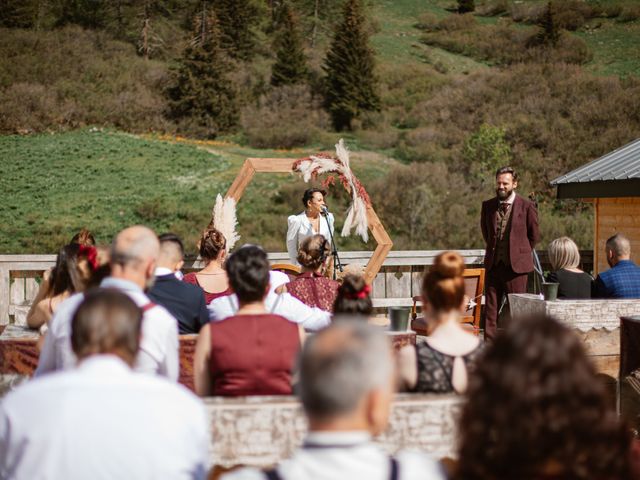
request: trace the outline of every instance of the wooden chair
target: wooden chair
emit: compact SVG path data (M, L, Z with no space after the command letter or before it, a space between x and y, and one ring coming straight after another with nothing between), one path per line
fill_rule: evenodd
M462 314L461 323L470 327L474 332L478 332L480 327L482 296L484 291L485 275L485 268L474 268L472 269L465 269L462 276L465 284L465 293L469 300L468 309ZM428 335L427 321L422 317L417 317L417 306L418 302L424 302L422 296L414 296L411 317L412 318L411 327L418 335Z
M282 272L288 275L289 279L292 280L296 278L301 272L301 268L295 265L286 263L276 263L271 265L271 270L274 270Z

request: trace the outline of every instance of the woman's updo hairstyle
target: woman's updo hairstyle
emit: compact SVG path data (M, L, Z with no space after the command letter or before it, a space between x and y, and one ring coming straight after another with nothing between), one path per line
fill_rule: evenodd
M223 234L215 228L207 228L203 233L199 245L199 251L200 257L206 262L214 261L226 247L226 240Z
M330 245L327 239L323 235L317 234L304 239L299 249L297 259L300 264L307 269L315 271L322 265L331 253Z
M445 251L437 256L434 263L429 269L423 280L422 291L423 296L436 311L446 311L458 309L462 303L465 293L465 286L463 277L462 277L465 267L464 259L456 252L452 251Z
M351 274L346 274L338 290L336 299L334 303L333 311L334 315L347 314L367 316L371 316L373 312L373 307L370 295L371 287L367 284L362 276Z
M237 296L241 303L245 303L261 301L266 294L267 287L269 284L269 276L270 266L266 252L261 247L254 245L248 245L241 248L231 255L225 263L225 267L231 288Z

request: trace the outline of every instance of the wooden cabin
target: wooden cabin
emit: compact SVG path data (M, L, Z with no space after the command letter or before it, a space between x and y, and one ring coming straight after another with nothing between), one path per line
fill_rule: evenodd
M640 138L614 151L552 181L551 185L557 187L557 198L579 198L593 203L595 208L594 235L594 275L608 269L605 253L605 242L611 236L617 233L623 233L631 241L631 259L640 264Z

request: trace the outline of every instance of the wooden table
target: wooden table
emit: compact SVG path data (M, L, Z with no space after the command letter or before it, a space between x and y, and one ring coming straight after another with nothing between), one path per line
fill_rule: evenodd
M39 335L37 331L9 324L0 335L0 396L6 391L32 375L38 365L39 352L37 346ZM179 382L188 388L194 391L194 377L193 364L197 335L179 335L180 357L180 369ZM415 344L417 335L413 332L387 332L395 349L399 349L406 345Z

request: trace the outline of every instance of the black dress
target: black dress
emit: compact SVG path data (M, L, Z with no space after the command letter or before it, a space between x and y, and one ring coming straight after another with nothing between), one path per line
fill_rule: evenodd
M562 269L555 272L551 272L547 277L547 282L559 283L558 292L558 298L569 299L587 299L591 298L591 286L593 279L590 275L584 272L574 272Z
M450 393L455 391L452 382L453 368L455 357L443 353L433 348L426 342L422 342L415 345L417 357L418 377L416 385L412 391L422 393ZM474 365L473 365L483 349L481 342L477 348L465 355L461 356L464 362L468 376Z

